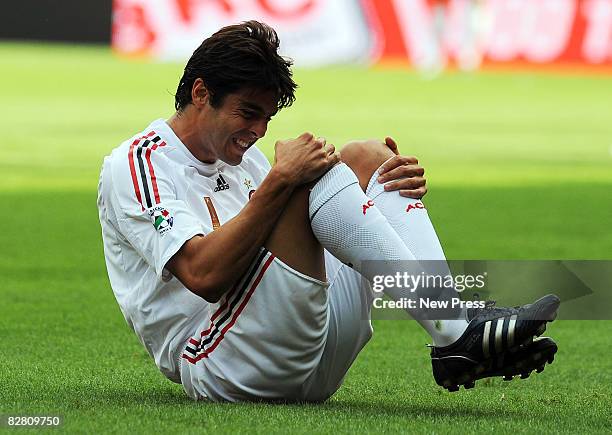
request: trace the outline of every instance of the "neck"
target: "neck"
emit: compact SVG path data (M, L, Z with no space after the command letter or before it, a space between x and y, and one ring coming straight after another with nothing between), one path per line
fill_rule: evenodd
M217 160L206 153L204 144L200 135L197 130L197 114L187 108L182 111L174 113L167 121L167 123L181 141L196 158L204 163L213 163Z

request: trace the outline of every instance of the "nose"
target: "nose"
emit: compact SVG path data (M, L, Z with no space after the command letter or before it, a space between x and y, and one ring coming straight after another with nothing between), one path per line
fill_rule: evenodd
M267 130L268 120L264 119L262 119L257 122L251 127L251 133L260 138L264 137Z

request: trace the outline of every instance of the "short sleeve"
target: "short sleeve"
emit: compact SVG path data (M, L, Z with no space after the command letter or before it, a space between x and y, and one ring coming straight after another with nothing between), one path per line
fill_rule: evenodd
M191 210L186 202L177 198L176 188L173 178L179 176L180 167L172 162L155 148L151 142L145 140L145 145L133 146L119 148L105 167L102 180L104 194L116 217L118 230L146 262L155 269L157 275L161 278L165 265L186 241L199 234L204 235L210 232Z

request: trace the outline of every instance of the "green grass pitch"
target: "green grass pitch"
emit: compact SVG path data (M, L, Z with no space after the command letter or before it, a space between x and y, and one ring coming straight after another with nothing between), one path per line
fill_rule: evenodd
M0 414L58 414L64 418L63 430L78 432L236 433L245 432L457 432L610 432L612 402L611 321L557 321L547 329L561 346L554 364L528 380L507 382L497 379L478 382L475 389L449 395L432 380L425 333L412 321L376 321L374 337L347 376L344 387L323 405L211 404L190 402L180 387L164 379L123 320L107 281L95 204L98 173L104 154L157 117L169 117L181 66L118 60L106 49L1 44L0 49L0 104L2 108L0 168L0 298ZM352 138L395 136L403 153L417 155L426 168L430 192L425 200L449 258L544 259L608 259L612 257L612 78L522 73L449 74L430 82L404 70L337 68L296 72L300 86L295 106L278 114L261 146L271 158L274 141L310 130L338 145Z

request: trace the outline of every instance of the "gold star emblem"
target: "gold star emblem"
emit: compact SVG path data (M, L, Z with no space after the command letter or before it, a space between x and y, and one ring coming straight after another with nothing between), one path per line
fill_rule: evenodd
M245 177L244 184L248 190L252 189L252 181L246 178Z

